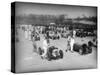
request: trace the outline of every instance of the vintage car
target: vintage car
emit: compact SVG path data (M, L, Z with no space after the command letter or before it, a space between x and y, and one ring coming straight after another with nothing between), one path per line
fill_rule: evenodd
M52 46L48 48L47 57L46 58L48 61L55 60L63 58L63 51L58 49L57 47L53 46ZM40 46L38 50L40 55L42 55L42 54L44 51Z
M51 60L55 60L63 58L63 51L58 49L59 48L57 48L53 46L52 46L48 48L48 55L47 53L48 57L47 59L50 61Z
M87 36L87 32L81 31L83 30L79 30L76 32L76 36L79 37L86 37Z
M35 35L35 37L34 35L35 41L39 41L40 40L40 36L39 35Z
M61 37L57 34L56 34L52 31L53 32L49 32L49 34L48 38L52 39L53 40L59 39Z
M78 54L83 55L87 54L92 53L92 47L93 45L91 41L90 42L89 40L88 45L84 43L84 44L81 45L76 43L74 44L73 49L74 51L80 53Z
M87 37L91 36L95 36L95 33L92 31L81 30L77 30L76 35L78 37L84 37L89 36Z
M94 36L96 35L92 32L88 32L87 35L88 36Z
M58 36L60 35L55 34L52 38L54 40L61 38Z

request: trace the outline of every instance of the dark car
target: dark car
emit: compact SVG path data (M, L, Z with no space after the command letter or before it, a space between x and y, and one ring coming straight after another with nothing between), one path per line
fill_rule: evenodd
M39 35L35 35L34 39L35 37L35 41L40 41L40 36Z
M47 59L48 61L55 60L63 58L63 51L62 50L58 50L58 48L53 46L52 46L48 48L47 56L46 60ZM43 48L42 50L39 46L39 54L42 55L43 51L44 53Z
M86 37L87 33L88 32L81 31L77 31L76 34L77 37Z
M56 40L60 38L60 36L59 35L54 33L55 32L50 32L48 36L49 39Z
M51 60L55 60L63 58L63 51L61 50L57 50L59 49L53 46L52 46L48 48L48 60L50 61Z
M73 50L76 52L77 52L82 55L83 55L87 54L92 53L92 44L89 40L88 45L86 44L81 44L83 45L78 44L74 44Z

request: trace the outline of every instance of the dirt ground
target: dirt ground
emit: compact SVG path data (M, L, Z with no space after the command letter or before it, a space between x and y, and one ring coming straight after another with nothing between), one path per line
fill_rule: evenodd
M51 45L55 46L62 50L63 50L64 56L64 58L62 59L49 61L44 59L41 59L41 58L38 54L33 52L33 50L32 41L30 41L26 39L25 39L24 35L24 31L20 30L18 30L19 32L19 36L18 36L20 41L17 43L16 44L16 71L19 72L29 72L42 71L63 70L67 69L65 70L79 69L83 69L96 68L97 66L97 50L96 48L92 48L93 50L94 51L90 54L85 55L81 55L75 52L71 53L70 51L66 52L65 51L67 47L67 39L61 38L60 40L56 40L54 41L50 40ZM75 40L76 43L81 43L79 44L85 43L89 42L88 41L93 39L93 37L79 38L76 37ZM36 42L38 46L42 46L42 42L41 41L37 41L39 42Z

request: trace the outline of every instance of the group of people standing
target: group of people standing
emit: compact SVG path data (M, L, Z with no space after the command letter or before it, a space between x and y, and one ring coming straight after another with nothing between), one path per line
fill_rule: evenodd
M76 31L73 30L71 34L68 36L67 40L67 44L66 48L67 46L67 51L75 52L73 51L73 47L75 42ZM47 52L49 45L50 47L50 40L48 38L44 37L43 41L43 45L42 43L44 52L41 56L43 58L45 58L47 54L48 50Z
M24 29L25 39L31 40L33 43L34 52L38 52L38 48L37 48L37 45L35 39L34 38L36 36L36 33L41 34L39 32L42 32L43 29L45 32L46 30L44 30L43 28L40 27L40 28L31 25L24 25L24 26L22 25L23 30ZM42 40L42 49L43 49L43 52L41 56L42 58L45 58L46 57L48 51L47 50L48 50L48 47L50 47L50 39L48 37L46 33L42 34L42 39L41 40ZM71 33L68 35L68 37L66 38L67 39L67 47L69 47L69 49L68 49L69 51L73 52L73 46L75 42L76 31L74 30L71 31ZM33 36L33 35L35 35ZM41 38L41 37L40 38Z

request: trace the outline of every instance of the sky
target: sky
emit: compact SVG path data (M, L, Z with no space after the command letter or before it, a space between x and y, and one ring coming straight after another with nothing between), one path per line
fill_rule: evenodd
M32 14L41 15L59 15L63 14L66 15L71 18L82 17L84 15L88 17L89 16L96 16L97 15L96 10L97 12L97 8L95 7L93 7L89 6L91 7L87 6L79 6L65 5L59 5L55 4L57 5L51 4L46 4L32 3L26 3L20 2L22 3L19 2L17 3L16 4L16 13L17 17L19 15L27 14L26 15Z

